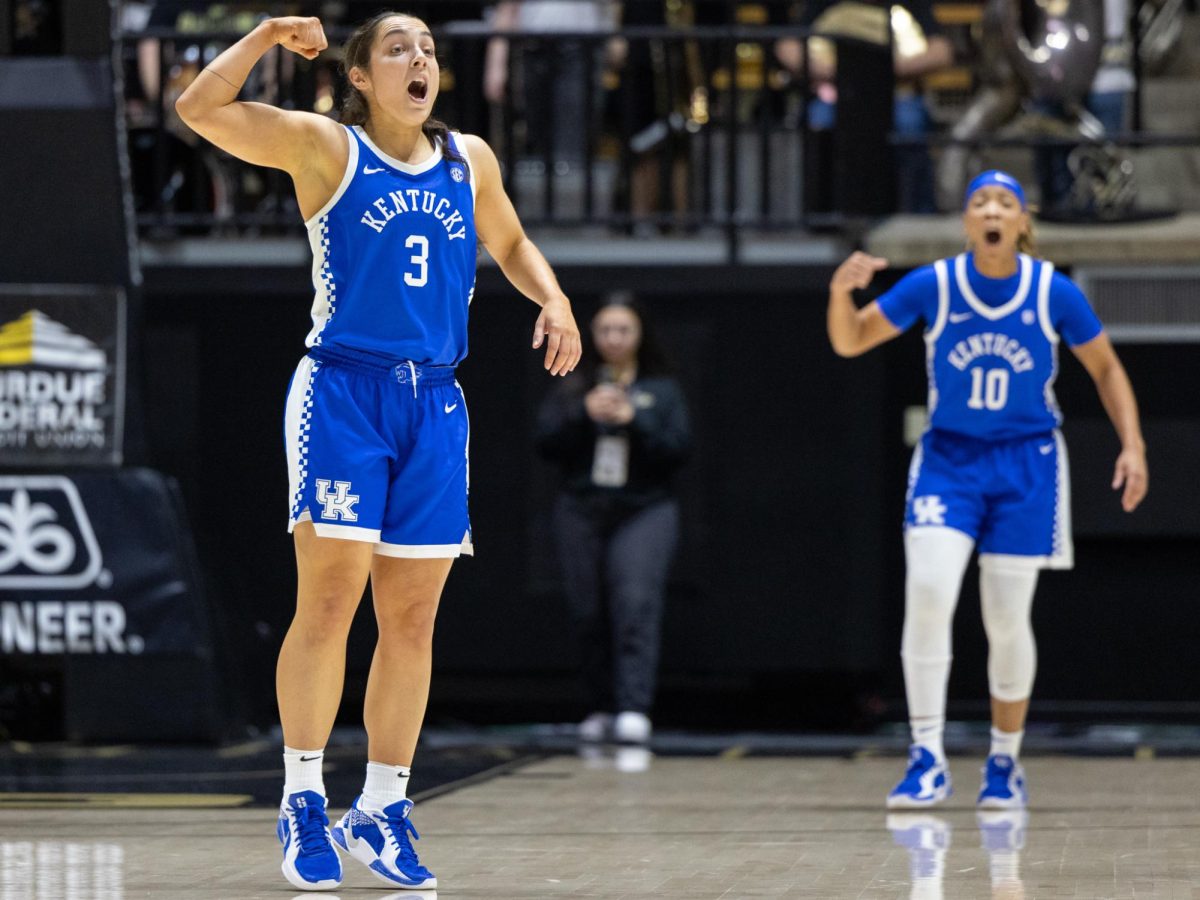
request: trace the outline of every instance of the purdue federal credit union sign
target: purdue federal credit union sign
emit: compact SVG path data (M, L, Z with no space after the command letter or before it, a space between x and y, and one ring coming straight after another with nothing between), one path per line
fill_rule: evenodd
M0 287L0 459L4 468L121 464L124 427L126 297L120 288L4 285Z

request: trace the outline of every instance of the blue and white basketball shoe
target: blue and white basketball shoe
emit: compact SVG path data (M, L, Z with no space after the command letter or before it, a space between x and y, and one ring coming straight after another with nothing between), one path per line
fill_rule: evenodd
M326 798L313 791L301 791L289 795L281 807L277 827L277 835L283 846L282 873L293 886L302 890L327 890L339 887L343 878L341 861L332 843L326 811Z
M888 796L886 806L890 809L923 808L933 806L943 801L953 793L949 771L945 763L940 761L925 747L915 744L910 747L909 765L904 776Z
M1009 755L990 755L984 767L981 790L977 799L977 807L987 809L1019 809L1026 807L1028 798L1023 768Z
M392 887L419 889L437 887L436 877L420 863L409 837L420 839L409 818L414 803L407 799L392 804L379 811L363 807L360 795L352 806L332 830L333 840L339 847L364 864L382 881Z

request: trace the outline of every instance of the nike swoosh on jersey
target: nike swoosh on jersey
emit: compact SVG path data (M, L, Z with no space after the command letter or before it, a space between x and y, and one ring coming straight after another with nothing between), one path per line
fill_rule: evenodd
M962 313L951 313L949 316L949 321L954 324L958 324L967 320L973 316L973 313L969 312Z
M448 414L455 410L459 404L456 403L452 405L444 405L444 412Z
M361 172L365 175L374 174L385 171L385 167L372 168L365 165Z

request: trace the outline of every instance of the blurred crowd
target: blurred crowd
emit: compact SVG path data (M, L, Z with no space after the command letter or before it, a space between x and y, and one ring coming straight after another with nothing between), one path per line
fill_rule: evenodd
M962 5L923 0L512 0L492 3L442 0L396 4L401 10L421 17L433 28L444 65L438 114L457 129L486 136L510 169L512 192L527 218L606 220L634 232L679 231L712 219L731 186L726 153L761 159L751 171L742 159L733 182L769 186L756 213L788 219L799 207L782 199L804 192L806 212L833 210L839 201L831 192L839 84L837 42L847 40L890 56L891 118L877 127L891 133L893 168L883 211L938 212L935 158L925 139L951 129L986 80L984 0ZM212 2L208 0L128 0L123 9L128 110L139 210L186 215L190 212L265 221L291 201L262 175L207 155L173 113L173 100L227 42L220 35L244 33L265 15L320 15L335 49L313 63L282 53L261 64L243 95L336 115L338 102L337 36L381 9L380 0L295 0L291 2ZM1132 83L1127 56L1118 52L1128 15L1127 0L1105 0L1111 28L1095 106L1109 131L1123 130ZM1053 205L1070 191L1071 181L1062 152L1042 160L1044 205ZM679 38L617 35L640 25L679 31ZM1046 102L1041 111L1071 118L1061 104ZM762 153L740 137L754 136L768 145ZM807 131L802 154L797 148L800 129ZM773 27L757 38L749 28ZM738 27L738 40L719 39Z

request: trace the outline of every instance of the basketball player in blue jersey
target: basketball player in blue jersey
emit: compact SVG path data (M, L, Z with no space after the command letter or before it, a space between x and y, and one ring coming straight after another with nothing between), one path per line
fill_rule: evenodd
M454 557L473 552L468 515L467 409L454 369L467 353L467 313L474 286L477 237L517 289L542 307L534 329L533 348L545 347L544 366L553 375L565 375L577 365L582 347L570 305L545 260L525 234L502 186L497 158L480 138L455 134L429 116L440 86L433 38L423 21L387 12L361 25L343 48L348 93L340 124L323 116L237 101L239 89L257 61L276 44L312 60L328 45L316 18L267 19L208 66L177 102L179 114L198 134L241 159L290 172L312 246L315 299L307 352L293 376L284 420L291 488L290 518L298 565L297 609L278 658L277 691L285 745L285 782L277 832L283 847L283 872L291 884L306 891L336 888L343 878L337 848L359 860L391 888L434 888L436 880L414 852L407 783L430 687L432 623ZM364 713L369 755L364 790L331 830L322 775L323 751L341 699L348 631L369 577L379 633L368 681Z
M992 741L977 802L980 808L1021 808L1028 799L1018 758L1036 665L1030 614L1039 569L1072 567L1067 459L1053 387L1063 340L1089 373L1121 442L1112 482L1125 511L1132 512L1145 496L1149 480L1135 394L1109 339L1082 292L1048 262L1031 256L1031 221L1021 185L1010 174L990 170L976 177L967 189L963 219L969 251L913 271L877 300L857 310L851 292L865 288L887 261L856 252L837 269L831 281L826 325L834 350L844 357L856 356L899 335L919 319L924 320L930 425L915 450L910 470L905 516L906 596L902 657L913 742L907 773L887 798L888 808L920 808L938 804L952 793L943 744L952 621L963 575L972 551L978 549L982 613L989 644L988 671L992 713Z

